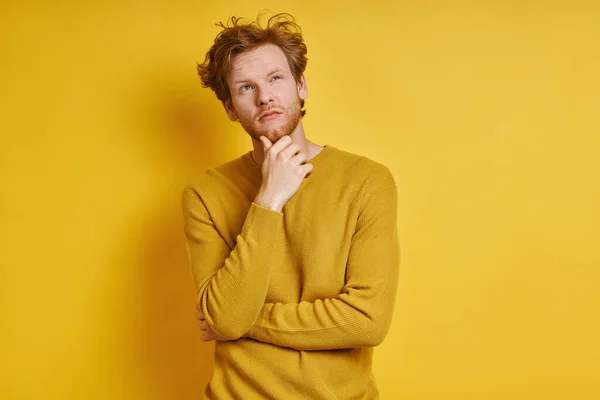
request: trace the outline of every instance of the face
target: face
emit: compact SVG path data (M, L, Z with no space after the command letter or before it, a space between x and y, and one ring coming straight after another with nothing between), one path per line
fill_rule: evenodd
M232 121L238 120L253 139L258 140L260 136L265 136L273 143L283 136L291 134L298 126L301 119L301 112L300 101L307 97L307 89L304 76L301 77L300 82L296 82L292 74L285 56L281 49L276 45L268 44L239 55L233 60L232 67L228 79L232 102L224 105L228 115Z

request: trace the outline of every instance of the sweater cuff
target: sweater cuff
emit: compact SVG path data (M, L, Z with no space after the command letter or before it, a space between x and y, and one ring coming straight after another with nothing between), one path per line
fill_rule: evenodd
M269 325L269 314L273 304L264 304L254 324L250 329L243 337L245 338L249 337L260 341L269 342L269 337L268 330L266 329Z
M282 213L262 207L253 202L250 207L241 234L244 237L252 231L252 235L255 236L259 235L267 238L272 237L274 232L278 232L283 217ZM260 227L257 233L256 226Z

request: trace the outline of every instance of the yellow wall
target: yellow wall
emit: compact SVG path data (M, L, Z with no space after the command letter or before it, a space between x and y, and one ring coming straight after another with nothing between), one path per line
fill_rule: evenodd
M244 132L228 120L210 90L201 88L194 70L218 31L214 23L236 13L254 17L261 8L294 13L304 29L309 50L307 135L315 141L366 155L391 167L400 189L400 226L403 260L396 314L388 339L376 352L375 371L384 399L600 399L600 253L599 249L600 51L600 6L589 2L528 1L464 2L428 1L262 1L195 2L191 1L55 2L4 0L0 6L0 106L1 346L0 399L194 399L210 375L212 345L201 343L195 321L194 294L186 260L178 198L185 183L206 168L231 159L251 148Z

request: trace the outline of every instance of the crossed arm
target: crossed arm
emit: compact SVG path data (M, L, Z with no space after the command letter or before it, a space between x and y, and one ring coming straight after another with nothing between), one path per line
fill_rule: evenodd
M366 196L359 216L349 252L346 271L346 284L339 295L311 302L289 303L264 303L269 284L271 245L281 233L281 214L252 204L234 249L230 249L216 230L200 196L192 190L186 190L183 197L188 253L198 291L197 309L204 340L235 340L242 337L300 350L320 350L379 345L384 338L390 325L395 299L398 274L399 252L396 218L397 202L396 186L391 183L377 188Z

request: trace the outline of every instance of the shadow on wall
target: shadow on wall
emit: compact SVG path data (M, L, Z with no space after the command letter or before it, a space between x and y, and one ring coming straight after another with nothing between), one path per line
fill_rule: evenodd
M156 399L198 399L202 390L212 375L214 344L200 341L201 332L197 325L195 306L195 293L186 252L180 199L184 184L191 178L230 157L231 151L226 149L231 128L217 111L213 99L209 99L210 91L198 88L200 84L176 87L170 82L164 93L152 93L152 98L143 100L151 103L151 130L148 134L168 135L167 139L159 136L159 142L167 141L175 147L166 163L175 164L173 180L163 184L169 191L168 195L156 211L147 217L143 224L149 227L139 249L140 263L138 267L140 281L144 287L137 288L143 295L139 302L141 328L140 337L140 352L147 369L146 377L154 380L148 383ZM199 95L199 89L207 92Z

